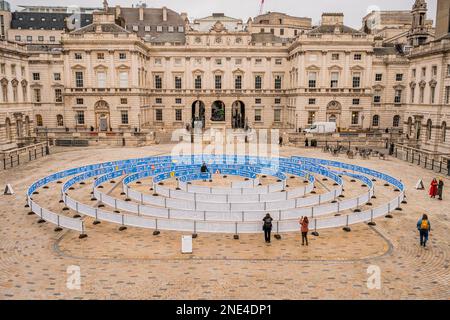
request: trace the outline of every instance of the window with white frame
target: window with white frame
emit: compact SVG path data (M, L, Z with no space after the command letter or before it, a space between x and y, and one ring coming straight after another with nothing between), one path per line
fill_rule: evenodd
M445 89L445 104L450 104L450 86L446 86Z
M162 89L162 77L159 75L155 75L154 78L154 83L155 89Z
M260 109L255 109L255 114L254 121L257 122L262 122L262 110Z
M41 90L40 88L36 88L33 90L34 94L34 102L36 103L40 103L41 101Z
M338 87L339 79L339 72L332 72L331 75L331 88L336 88Z
M309 72L308 77L308 84L309 88L315 88L317 83L316 84L317 80L317 72Z
M256 75L255 78L255 89L257 90L261 90L262 88L262 77L260 75Z
M160 122L163 121L163 110L161 109L155 109L155 120Z
M402 90L395 90L395 94L394 103L398 104L401 103L402 97Z
M274 82L275 82L274 84L275 90L278 90L282 89L282 77L280 75L276 75L278 76L275 76Z
M98 71L100 72L97 72L97 87L100 88L105 88L106 86L106 72L102 71Z
M235 90L241 90L242 88L242 75L236 75L235 78Z
M77 111L76 115L77 117L77 125L83 125L85 124L85 120L84 111Z
M202 89L202 76L200 75L196 75L195 77L194 86L195 84L195 89L198 90Z
M122 110L121 113L121 124L126 125L129 123L128 115L128 111L126 110Z
M215 77L215 89L217 90L221 90L222 88L222 75L218 74L216 74Z
M274 122L281 122L281 109L275 109L274 112Z
M379 115L374 115L372 119L372 126L374 127L378 127L379 125Z
M120 88L127 88L128 86L128 72L126 71L121 71L119 74L119 84Z
M76 72L75 73L75 84L77 88L82 88L84 85L84 81L83 72L79 71L78 71Z
M55 102L58 103L62 103L63 101L62 93L62 89L58 88L56 88L55 91Z
M361 82L361 73L359 72L355 72L354 74L353 72L352 83L352 87L355 88L360 88Z
M182 80L181 76L175 76L175 89L182 89Z
M175 109L175 121L181 122L182 120L182 109Z
M316 112L314 111L309 111L308 114L307 124L310 125L311 125L315 122L316 116Z
M354 125L358 125L359 123L359 112L357 111L352 111L351 118L351 124Z

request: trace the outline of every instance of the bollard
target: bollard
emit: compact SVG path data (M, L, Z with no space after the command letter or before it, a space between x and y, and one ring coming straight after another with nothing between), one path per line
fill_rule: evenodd
M343 229L343 231L348 232L350 232L351 231L351 227L350 229L348 222L349 220L349 216L347 214L346 219L346 225Z
M40 208L40 218L37 223L41 224L39 223L45 223L46 222L43 218L42 210L44 209Z
M80 236L79 234L79 239L82 239L87 237L87 234L85 234L84 226L84 222L82 222L82 230Z
M312 233L313 236L319 236L319 233L317 231L317 219L314 219L314 231Z
M196 221L194 221L194 230L192 236L193 239L195 239L199 236L198 235L196 231Z
M160 231L158 229L158 219L155 219L155 231L153 233L154 236L156 236L160 234Z
M236 221L235 226L235 233L233 237L234 240L238 240L239 239L238 230L238 226Z
M96 207L95 212L95 220L93 221L93 225L97 225L101 223L98 219L98 210Z
M370 226L376 226L376 224L373 220L373 208L371 211L371 218L369 223L367 224Z
M59 223L60 217L61 216L57 215L57 226L54 230L55 232L59 232L63 230L60 226L60 221Z
M277 230L275 235L274 236L275 239L280 240L281 240L281 235L279 233L279 221L277 221Z

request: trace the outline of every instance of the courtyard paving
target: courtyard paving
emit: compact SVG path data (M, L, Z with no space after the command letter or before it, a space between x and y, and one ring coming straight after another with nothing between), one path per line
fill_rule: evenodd
M281 240L273 240L269 246L264 243L262 235L241 235L239 240L234 240L232 235L212 234L200 234L193 244L194 254L181 255L181 233L164 231L158 236L153 236L151 231L135 228L120 232L115 224L103 223L93 227L91 218L85 218L88 237L80 240L77 233L66 230L56 233L50 223L38 224L36 215L27 215L28 209L24 208L26 188L35 180L56 171L97 162L166 154L170 154L171 144L138 148L91 148L67 149L12 170L0 172L0 186L11 183L16 193L12 196L0 195L0 299L258 299L450 299L450 245L449 196L450 180L445 177L444 201L428 198L427 191L414 189L417 180L423 178L426 189L435 173L393 158L364 160L339 157L339 161L358 164L388 173L402 179L407 188L407 204L390 219L380 218L374 228L364 224L354 225L349 233L336 229L321 230L319 238L310 236L310 246L301 246L300 233L283 234ZM58 213L64 205L58 203L60 185L52 184L49 189L43 190L33 199ZM416 221L424 212L430 216L432 229L428 248L419 247ZM280 150L281 156L297 155L337 159L319 150L284 147ZM67 268L72 265L81 267L81 289L67 289ZM369 266L378 266L381 271L381 289L369 289L367 283ZM395 196L393 190L379 186L374 205ZM89 196L89 189L82 188L73 194L86 200ZM346 182L346 196L357 195L357 191ZM119 198L118 190L112 184L109 191ZM328 186L323 184L317 186L318 193Z

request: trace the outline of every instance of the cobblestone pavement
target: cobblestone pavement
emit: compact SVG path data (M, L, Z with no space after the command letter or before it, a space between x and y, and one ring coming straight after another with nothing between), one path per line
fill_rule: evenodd
M422 177L427 187L434 173L395 159L350 160L341 156L340 161L355 163L389 173L403 180L407 187L407 204L403 205L403 211L394 212L394 219L377 218L377 226L355 225L348 234L340 229L322 230L319 237L310 237L310 246L301 246L300 235L295 233L283 235L281 240L274 240L271 245L265 245L261 235L243 235L236 241L229 235L200 234L194 241L192 255L180 254L181 232L163 232L158 236L153 236L150 230L131 228L121 232L115 224L103 223L93 227L91 218L85 218L88 237L80 240L77 233L67 230L57 233L49 223L38 224L36 215L27 215L28 210L24 208L26 188L38 178L59 170L96 162L169 153L171 146L154 146L141 148L87 148L58 153L14 169L0 173L1 186L11 182L16 194L12 196L0 195L0 299L270 299L450 299L450 281L449 258L450 253L449 218L450 193L445 189L443 201L429 199L426 191L413 189L417 180ZM59 186L55 184L42 190L35 200L60 213L63 206L58 201ZM432 229L428 248L419 247L416 221L422 213L429 213ZM67 268L72 265L79 266L81 273L81 289L67 289ZM319 151L285 147L281 149L281 156L298 155L326 158L332 157ZM381 271L381 289L368 289L368 266L377 265ZM391 189L378 187L378 202L395 196ZM346 182L346 194L358 194L357 190ZM89 194L81 189L76 195L86 200ZM446 184L450 189L450 179L445 179Z

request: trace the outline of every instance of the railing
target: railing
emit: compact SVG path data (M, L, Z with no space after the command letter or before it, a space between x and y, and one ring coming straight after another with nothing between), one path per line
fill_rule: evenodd
M437 153L415 148L399 144L395 144L394 152L393 156L397 158L419 166L433 171L437 173L445 174L450 176L450 154Z
M24 163L41 158L49 154L49 148L46 142L35 144L21 148L19 148L4 152L0 152L0 163L2 169L4 170L16 167Z

